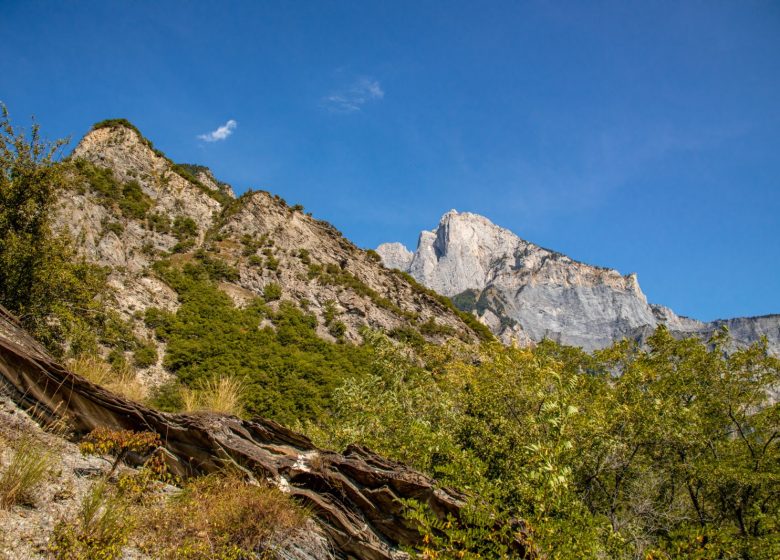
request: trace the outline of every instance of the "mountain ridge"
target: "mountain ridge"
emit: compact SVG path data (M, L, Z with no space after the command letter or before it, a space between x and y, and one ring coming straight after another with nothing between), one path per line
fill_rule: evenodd
M55 229L69 233L80 255L88 261L109 268L109 284L114 290L114 307L132 326L137 337L155 342L160 360L143 373L154 386L168 376L162 362L166 346L142 320L146 310L154 308L173 313L181 306L176 293L153 268L156 262L170 260L179 266L190 261L222 262L229 277L221 279L218 286L240 307L274 292L267 304L274 310L287 300L315 318L318 336L327 341L361 342L364 327L436 342L450 336L476 341L475 329L483 326L453 307L449 301L409 281L407 277L382 267L377 254L358 248L329 223L311 217L298 205L289 205L280 197L264 191L250 191L236 198L230 186L216 179L207 167L175 163L158 150L133 125L119 118L98 123L82 138L69 157L77 187L65 190L60 196L54 216Z
M707 337L723 325L730 327L734 345L740 348L767 335L770 351L780 355L780 315L728 318L705 322L678 315L666 307L648 302L640 287L636 273L623 274L613 269L588 264L522 239L514 233L477 214L452 210L443 215L435 229L421 232L414 253L399 243L385 243L376 248L386 266L404 270L424 285L454 299L462 309L475 312L506 343L532 344L546 338L591 350L605 347L622 338L643 341L658 325L665 325L678 336L693 335Z

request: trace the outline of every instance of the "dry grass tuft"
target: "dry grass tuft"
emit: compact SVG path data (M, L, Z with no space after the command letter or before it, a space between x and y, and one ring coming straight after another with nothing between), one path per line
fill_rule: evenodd
M113 488L109 487L106 480L101 480L95 483L83 499L77 515L72 520L62 520L55 526L53 538L48 551L55 560L115 560L121 557L134 526L130 510L122 498L116 494Z
M93 355L83 354L69 361L68 366L71 371L108 390L135 402L143 402L148 396L147 388L138 380L134 370L129 366L115 368L99 357Z
M144 534L140 539L142 549L151 556L163 560L183 559L194 560L244 558L269 558L304 526L307 516L303 510L278 489L263 485L248 484L238 476L230 474L223 476L213 475L191 481L180 494L169 500L165 507L157 509L144 525Z
M242 404L245 387L241 380L228 377L211 378L196 388L182 388L181 395L184 412L191 412L205 411L228 414L239 416L243 415L244 411Z
M35 491L48 475L52 464L52 456L44 447L30 436L24 436L13 443L14 452L9 465L0 472L0 509L6 509L14 505L35 505Z

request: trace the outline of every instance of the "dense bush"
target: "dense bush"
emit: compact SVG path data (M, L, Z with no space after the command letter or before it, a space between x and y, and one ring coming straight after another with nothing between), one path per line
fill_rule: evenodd
M179 215L174 218L173 224L171 231L175 237L180 240L188 239L194 237L198 234L198 229L197 224L191 217Z
M263 297L266 302L268 302L280 299L282 295L282 288L278 283L272 282L263 287Z
M153 343L148 342L140 344L133 354L133 364L138 368L146 368L156 364L158 357L157 348Z
M335 392L333 413L323 427L310 426L310 433L321 443L337 448L359 442L437 476L443 483L471 490L482 497L472 505L476 517L492 521L470 530L437 521L414 503L410 515L423 524L430 556L501 558L501 539L494 534L495 520L521 518L529 521L529 540L551 558L771 559L780 555L780 406L771 399L771 389L780 386L780 363L758 345L725 358L723 334L714 338L711 349L696 339L677 341L661 328L650 340L646 351L626 342L592 355L546 342L531 350L484 346L476 360L471 349L452 345L418 350L416 359L379 337L372 341L379 357L373 375L350 381Z
M303 312L290 302L281 302L278 312L271 312L260 299L242 309L235 307L230 298L216 287L209 271L202 265L188 264L182 270L158 265L158 272L178 293L183 305L173 314L158 310L148 310L145 319L168 344L163 364L176 375L180 385L196 388L204 380L216 377L230 377L241 379L244 385L244 405L248 414L258 414L289 423L308 418L315 418L328 408L333 389L345 379L363 375L371 358L367 348L329 343L316 336L316 318ZM169 388L158 393L156 401L159 406L170 408L182 405L177 390ZM270 320L275 327L259 327L264 319Z

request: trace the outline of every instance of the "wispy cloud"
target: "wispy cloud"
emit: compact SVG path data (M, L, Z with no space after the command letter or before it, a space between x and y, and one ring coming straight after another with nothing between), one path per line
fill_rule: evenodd
M327 110L334 113L351 113L360 111L365 104L374 101L381 100L385 94L378 80L367 78L361 78L348 87L344 89L334 92L323 98L322 103Z
M196 136L199 139L208 142L215 142L227 139L233 132L237 125L237 121L230 119L225 124L210 132Z

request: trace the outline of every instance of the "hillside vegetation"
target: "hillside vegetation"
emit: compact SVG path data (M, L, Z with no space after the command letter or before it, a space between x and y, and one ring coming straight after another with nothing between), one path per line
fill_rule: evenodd
M3 113L0 161L0 301L51 349L112 390L129 390L139 372L159 363L166 381L133 395L163 410L209 410L266 416L302 429L321 445L336 449L359 443L436 477L443 484L468 492L470 504L464 519L440 520L419 503L407 502L409 520L421 528L421 558L508 558L507 533L522 534L547 558L704 559L767 559L780 557L780 408L775 399L780 385L780 364L761 344L730 354L724 352L729 333L720 330L709 342L678 340L660 327L643 348L626 341L590 354L546 341L527 349L502 346L470 315L458 313L451 302L400 275L378 268L374 258L332 235L333 247L345 247L358 263L313 262L312 249L280 247L242 230L258 209L270 196L220 207L220 226L207 231L192 218L156 214L148 191L88 163L54 161L56 147L15 131ZM231 472L223 477L178 482L159 475L153 480L180 484L180 500L97 485L82 497L82 522L107 504L149 526L137 535L137 546L160 558L260 558L274 537L268 520L279 516L288 528L301 526L306 516L272 489L249 488ZM53 231L49 217L57 196L83 189L112 206L117 225L105 234L119 239L132 227L160 243L141 258L143 279L174 300L166 305L150 303L132 313L119 307L105 279L116 272L77 256L76 239ZM89 529L63 519L50 553L55 558L89 558ZM321 228L297 211L273 205L274 227ZM330 298L318 304L293 292L282 279L292 279L323 297L336 294L352 316ZM348 339L346 320L376 316L393 328L364 324L357 339ZM119 558L131 535L110 542L102 558ZM110 446L84 449L101 454L130 445L127 439L109 440ZM10 487L13 461L0 463L1 488ZM163 504L151 514L137 503L152 496ZM99 128L127 127L122 121L106 121ZM256 503L262 503L265 518L251 515ZM217 392L224 392L223 406L214 405ZM394 293L413 299L393 300Z

